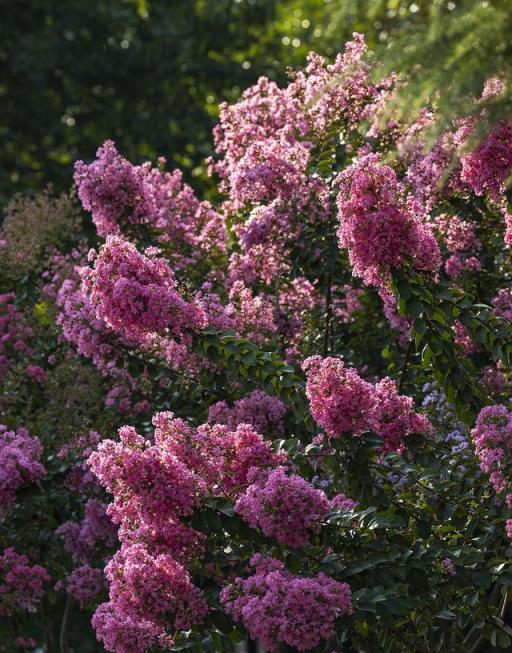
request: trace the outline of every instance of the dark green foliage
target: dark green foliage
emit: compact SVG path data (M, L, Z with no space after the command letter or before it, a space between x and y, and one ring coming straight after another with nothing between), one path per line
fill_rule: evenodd
M219 101L233 98L263 71L263 63L257 60L249 71L242 66L252 46L274 15L276 1L270 0L238 3L233 0L184 0L141 2L126 0L56 3L51 0L21 0L3 11L0 29L0 135L3 145L0 202L5 202L16 190L41 189L51 180L58 188L70 186L73 162L78 158L92 158L99 144L107 138L114 138L124 155L135 161L166 156L171 167L183 167L189 175L203 173L195 169L211 149L211 130Z

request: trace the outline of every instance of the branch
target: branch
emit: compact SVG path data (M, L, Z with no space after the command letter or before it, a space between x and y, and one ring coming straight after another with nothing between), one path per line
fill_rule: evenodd
M70 649L67 637L68 634L69 620L72 608L73 602L72 596L68 594L66 601L62 620L59 639L60 649L61 653L70 653Z
M414 339L411 337L407 351L403 367L401 373L401 375L398 387L398 393L400 394L404 385L405 377L411 357L413 350L414 343Z
M331 280L331 274L328 274L327 279L327 285L325 297L325 312L324 342L323 355L324 357L328 355L329 351L330 335L331 328L332 308Z

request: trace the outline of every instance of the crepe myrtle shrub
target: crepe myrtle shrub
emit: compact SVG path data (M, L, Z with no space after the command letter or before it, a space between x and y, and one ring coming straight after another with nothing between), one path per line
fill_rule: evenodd
M111 653L222 652L259 645L269 652L361 653L480 652L512 647L510 540L512 536L511 293L509 180L512 169L510 120L489 127L487 107L505 83L494 79L447 131L436 130L436 115L429 106L406 122L395 114L396 76L379 78L362 36L357 33L333 62L312 53L284 87L262 77L233 105L221 104L209 169L219 184L218 203L201 199L176 170L167 172L164 162L130 163L110 140L99 147L95 161L76 163L76 194L85 210L80 222L72 200L54 211L48 195L33 208L48 207L42 243L35 236L19 244L24 264L36 259L34 270L10 265L0 302L0 489L5 496L0 513L0 650L105 651ZM20 230L4 229L0 249L13 253ZM59 240L60 226L68 206L75 234Z

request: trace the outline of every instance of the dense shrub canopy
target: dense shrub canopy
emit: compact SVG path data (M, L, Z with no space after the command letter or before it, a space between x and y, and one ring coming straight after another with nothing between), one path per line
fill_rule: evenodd
M0 252L7 252L0 274L0 382L2 386L0 440L0 585L1 643L5 651L38 647L130 653L163 650L226 651L250 637L270 651L364 652L473 651L510 647L509 605L512 492L509 460L512 416L509 406L512 355L509 179L512 172L512 131L507 120L489 124L491 109L507 91L502 76L490 78L462 115L441 129L434 109L427 105L405 121L395 101L402 91L397 76L374 70L364 37L357 33L330 62L316 53L282 85L262 77L232 104L221 104L208 166L220 200L202 200L165 161L132 163L111 139L100 145L94 160L76 160L73 195L14 201L0 233Z

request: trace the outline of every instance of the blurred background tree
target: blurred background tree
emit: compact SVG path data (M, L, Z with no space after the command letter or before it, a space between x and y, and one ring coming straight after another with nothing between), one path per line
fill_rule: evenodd
M332 57L355 31L363 32L385 68L414 74L396 110L412 115L427 101L435 103L447 119L468 106L467 96L480 94L484 78L498 71L508 75L511 56L512 0L171 0L67 0L61 4L50 0L18 0L3 11L0 27L0 134L2 141L0 192L1 205L17 191L39 190L51 182L60 190L70 185L73 160L92 157L98 145L107 138L114 139L123 155L134 161L165 155L170 167L181 166L194 186L207 187L203 158L211 153L211 131L220 101L232 101L262 73L280 81L286 66L300 67L310 49Z

